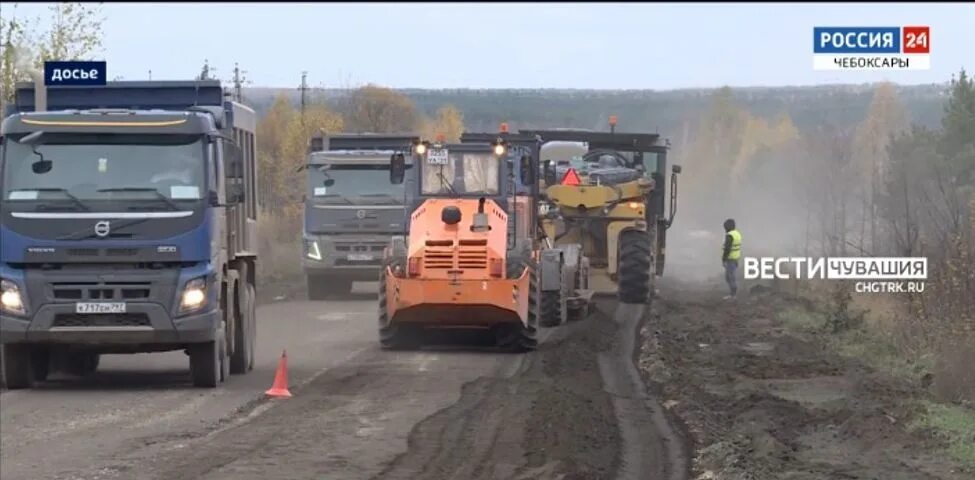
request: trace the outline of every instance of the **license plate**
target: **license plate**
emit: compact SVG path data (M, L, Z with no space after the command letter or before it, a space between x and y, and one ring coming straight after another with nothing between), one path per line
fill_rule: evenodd
M433 165L447 165L449 162L449 153L447 149L431 149L427 156L427 163Z
M101 314L126 313L126 303L122 302L90 302L86 303L76 303L76 313L81 314Z
M353 261L370 261L374 259L373 255L367 254L348 254L348 260Z

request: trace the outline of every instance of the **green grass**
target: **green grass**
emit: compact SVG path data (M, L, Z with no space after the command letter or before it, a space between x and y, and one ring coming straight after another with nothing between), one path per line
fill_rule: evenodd
M827 322L824 313L811 311L802 305L790 305L781 309L776 315L788 330L796 334L813 335L823 341L835 352L843 357L856 359L876 370L892 376L904 379L915 380L933 368L932 359L917 359L906 356L888 338L861 327L837 334L828 333Z
M875 370L893 377L917 381L924 373L933 371L933 358L912 358L904 353L891 339L864 326L836 334L827 333L825 314L811 311L800 304L783 307L776 315L788 330L800 334L812 334L824 341L829 349L844 357L859 360ZM944 440L947 445L946 454L970 468L975 468L975 409L924 400L920 405L922 412L908 428L912 431L924 431Z
M907 356L891 342L882 336L862 329L858 329L832 336L828 339L828 343L836 352L845 357L858 359L874 369L894 377L915 381L926 372L930 372L934 366L931 359L917 359Z
M922 406L924 413L917 418L909 427L913 430L929 430L947 442L947 453L967 466L975 468L975 410L959 406L947 405L931 402L924 402Z

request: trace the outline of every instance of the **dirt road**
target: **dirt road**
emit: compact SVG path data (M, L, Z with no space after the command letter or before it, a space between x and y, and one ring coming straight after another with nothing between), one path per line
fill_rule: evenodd
M186 385L186 359L182 353L106 357L94 378L55 380L31 391L8 391L0 395L0 479L204 478L209 479L321 478L332 479L522 479L683 478L685 467L681 447L653 399L647 396L634 367L634 335L646 312L640 307L601 303L591 318L556 329L543 330L539 351L525 355L502 353L470 343L415 352L381 352L375 341L375 299L344 302L278 302L259 308L258 367L248 375L235 377L216 391L193 389ZM271 384L278 356L287 347L293 399L268 401L261 395Z

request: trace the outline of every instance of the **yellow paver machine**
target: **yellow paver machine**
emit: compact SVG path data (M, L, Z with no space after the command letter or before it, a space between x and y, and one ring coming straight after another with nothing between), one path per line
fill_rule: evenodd
M519 134L536 135L543 141L543 161L541 217L548 238L555 239L556 244L580 244L589 262L587 288L598 295L617 294L622 303L648 303L656 291L656 277L662 275L665 261L666 231L672 224L676 210L677 176L681 170L679 164L672 167L668 215L666 185L668 143L659 134L643 133L621 133L615 131L615 118L610 119L611 132L583 130L519 130ZM581 142L586 153L557 163L545 157L545 146L551 142Z

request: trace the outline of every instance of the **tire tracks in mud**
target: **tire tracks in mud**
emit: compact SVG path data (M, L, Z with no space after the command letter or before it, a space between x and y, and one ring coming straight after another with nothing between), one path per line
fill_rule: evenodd
M460 401L418 423L408 437L408 449L373 479L393 480L419 478L432 480L461 479L569 480L582 479L635 479L684 480L690 469L682 437L671 427L662 407L649 396L636 367L638 334L649 313L648 307L600 300L594 314L585 320L560 327L534 354L527 356L514 373L491 378L480 378L463 386Z
M687 470L682 439L669 427L662 408L647 394L634 362L639 331L649 313L646 307L599 300L593 316L542 333L543 340L535 352L519 357L503 353L481 355L471 352L432 354L366 351L318 376L300 389L302 394L196 439L174 439L117 460L109 469L123 476L134 471L152 472L151 478L205 478L209 480L244 480L267 478L479 480L558 480L635 479L684 480ZM479 374L470 371L495 365ZM416 362L432 362L427 370Z

